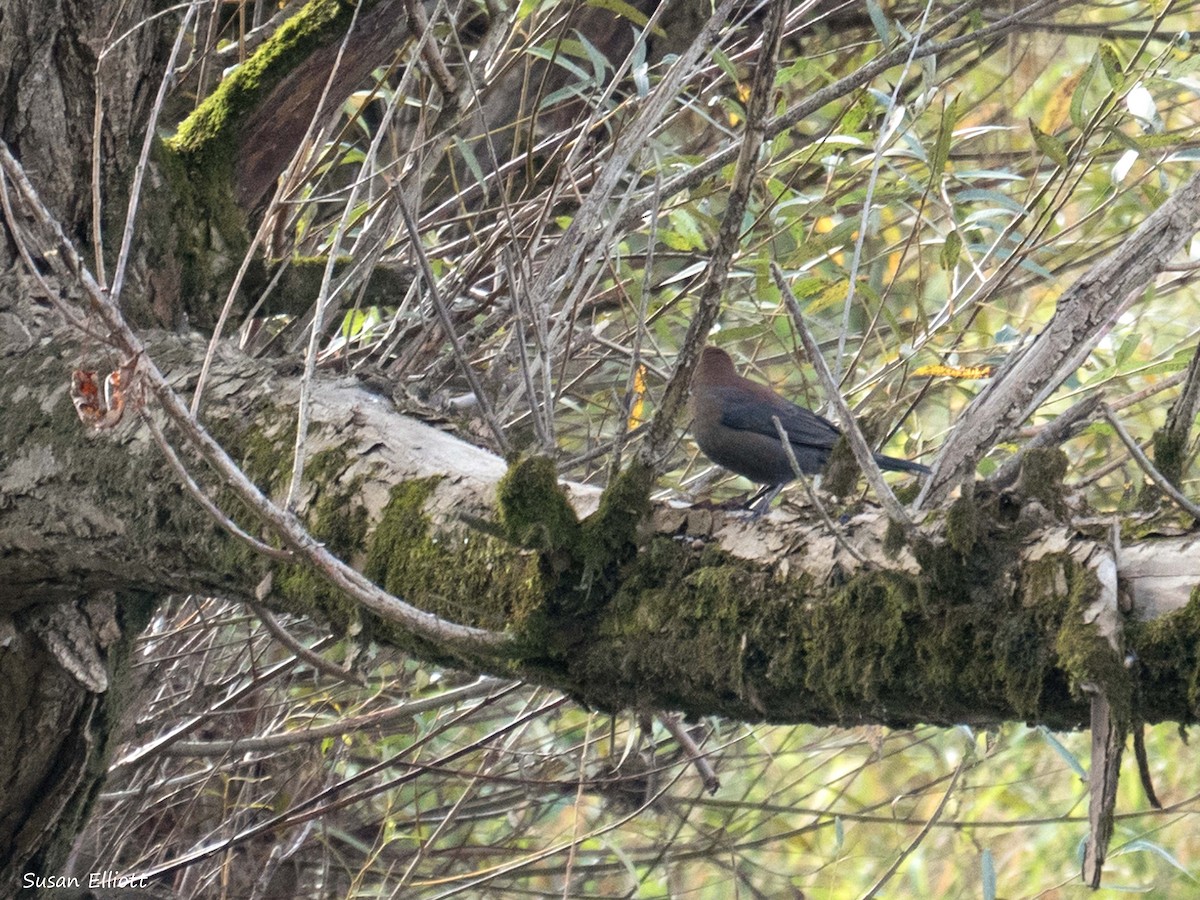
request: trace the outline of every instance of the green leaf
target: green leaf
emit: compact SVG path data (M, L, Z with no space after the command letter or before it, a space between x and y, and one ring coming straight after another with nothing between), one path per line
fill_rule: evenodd
M1116 366L1120 367L1131 357L1142 341L1142 335L1138 333L1131 333L1126 335L1116 352L1115 361Z
M1113 856L1134 852L1150 852L1160 857L1193 881L1197 879L1192 875L1187 866L1182 863L1170 852L1160 845L1144 839L1136 839L1113 852Z
M878 3L874 0L866 0L866 5L868 14L882 42L885 46L891 44L891 29L887 19Z
M958 261L962 247L962 238L958 231L954 230L949 233L944 241L940 256L940 265L943 270L948 271L954 268Z
M939 131L929 163L932 180L936 180L943 174L948 161L953 131L959 117L958 102L960 97L956 96L946 106L943 111Z
M669 248L680 251L686 251L703 249L706 245L695 219L689 212L683 209L678 209L671 212L669 216L670 227L661 229L659 233L660 238Z
M1098 49L1098 54L1106 77L1114 92L1121 92L1127 80L1115 46L1110 42L1106 41L1101 43Z
M481 185L485 182L485 176L472 147L457 136L453 136L453 140L457 149L474 177L477 183Z
M644 29L649 21L649 17L624 0L588 0L587 5L593 7L607 10L634 23L639 29Z
M1083 74L1072 96L1069 111L1072 122L1078 129L1084 130L1087 124L1084 106L1087 92L1091 86L1101 65L1097 54Z
M725 52L718 48L712 51L713 60L728 78L732 81L736 83L738 79L735 65Z
M1037 730L1040 735L1058 754L1076 774L1081 779L1086 781L1088 776L1086 771L1075 755L1069 750L1044 726L1038 726Z
M1053 161L1061 167L1066 168L1070 165L1068 154L1064 145L1056 136L1045 133L1029 118L1028 124L1035 143L1040 150Z
M646 55L647 49L644 32L638 32L632 51L631 73L634 80L635 88L639 97L644 98L649 94L649 81L647 59Z
M594 77L598 84L604 80L606 71L612 66L606 56L580 32L576 31L578 38L579 44L586 53L592 65Z

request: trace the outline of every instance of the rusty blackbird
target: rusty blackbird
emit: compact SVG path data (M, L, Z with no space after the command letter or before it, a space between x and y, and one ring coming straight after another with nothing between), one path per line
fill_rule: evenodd
M768 387L742 377L736 373L732 359L724 350L707 346L703 351L691 385L692 432L700 448L710 460L755 482L778 486L796 477L771 417L779 417L800 468L805 474L816 474L823 469L841 432L839 428L824 418L781 397ZM929 468L914 462L876 454L875 459L883 470L929 474Z

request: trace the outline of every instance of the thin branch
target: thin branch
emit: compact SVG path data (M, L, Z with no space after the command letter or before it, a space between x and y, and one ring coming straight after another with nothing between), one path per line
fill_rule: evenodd
M885 126L879 129L872 152L872 161L849 269L847 294L843 303L842 320L835 357L834 372L834 382L841 384L847 335L851 332L851 314L856 293L863 248L869 228L873 208L874 194L883 160L885 147L899 131L899 121L894 119L900 94L925 32L926 22L933 5L933 0L927 0L920 21L913 33L910 52L896 81L883 114Z
M296 560L293 552L268 545L245 531L228 517L194 480L157 424L149 414L141 410L141 417L160 449L188 492L214 520L231 534L251 547L255 552L272 559L285 562L290 562Z
M706 790L711 795L715 795L720 788L720 782L706 755L695 742L676 714L660 714L659 719L668 732L672 735L685 755L696 769Z
M675 367L664 390L641 451L641 458L657 468L663 464L666 448L674 439L675 423L684 404L691 378L699 357L701 348L719 313L730 267L741 238L744 215L751 189L758 170L760 153L765 137L765 122L774 90L774 82L787 6L786 0L774 0L764 22L759 60L746 109L746 124L727 204L693 316L677 356ZM654 196L659 196L657 182Z
M864 898L870 898L878 895L880 891L895 874L906 859L919 847L943 813L963 771L967 765L965 758L956 769L944 794L934 812L917 835L868 891L864 894Z
M393 184L394 196L410 238L410 247L420 266L431 303L434 308L458 365L476 397L481 415L491 431L498 448L503 454L508 452L509 443L502 427L496 417L491 402L458 337L453 320L444 302L427 255L422 245L419 229L406 200L398 186Z
M502 694L519 687L519 683L484 676L469 684L433 696L405 702L374 713L340 717L328 724L230 740L178 741L162 750L163 756L222 757L235 752L242 753L278 750L308 743L315 743L331 737L376 730L430 711L442 709L470 699Z
M426 766L406 764L395 755L367 766L328 789L295 804L286 810L247 827L230 837L185 853L178 857L130 876L139 879L158 878L179 870L260 835L272 833L316 818L412 780L424 772ZM487 745L491 741L568 702L564 696L520 716L509 720L484 737L445 754L430 764L436 766L443 765ZM388 768L394 768L399 764L404 770L403 774L365 791L350 793L347 788ZM413 751L410 745L403 753ZM321 805L329 797L335 798Z
M1101 409L1103 416L1113 428L1133 458L1156 486L1173 500L1185 511L1194 518L1200 520L1200 507L1191 501L1161 473L1147 457L1135 439L1131 436L1108 406L1102 404Z
M866 566L872 565L860 552L849 543L831 518L801 469L793 451L790 439L778 416L772 416L772 420L780 437L782 447L797 478L803 486L813 506L818 512L827 528L837 543L859 562Z
M133 242L135 222L141 199L143 184L151 150L157 138L157 123L166 99L166 94L173 81L176 64L189 25L198 5L193 3L189 7L177 31L175 42L165 69L147 123L141 151L135 167L119 253L109 293L113 303L119 304Z
M1038 431L1034 437L1023 445L990 476L985 481L991 488L1002 489L1012 484L1018 476L1021 464L1029 451L1040 448L1057 446L1069 439L1090 419L1100 405L1102 397L1100 394L1092 394L1083 398Z
M299 499L307 455L308 426L311 409L312 386L325 328L325 318L330 302L334 270L340 254L343 240L357 207L357 199L387 128L385 123L375 134L359 168L359 173L343 206L323 268L322 279L314 307L303 371L300 382L300 395L298 403L296 436L293 453L292 469L284 505L287 510L294 510ZM326 92L330 88L357 20L357 7L326 84ZM314 127L326 100L324 96L310 123L310 129ZM385 115L390 116L395 107L394 96Z
M253 610L271 635L298 658L316 670L339 680L362 686L366 685L365 679L355 673L338 666L311 650L289 633L270 611L259 603L247 601L247 605Z
M411 31L420 42L423 56L437 85L443 96L450 100L455 98L458 87L439 50L436 41L426 38L430 31L430 25L424 11L423 3L412 0L404 0L404 5L408 13Z
M911 532L915 526L884 478L871 450L821 353L819 346L804 321L800 307L777 263L771 262L771 270L773 277L783 296L797 331L827 395L837 412L858 465L890 518Z

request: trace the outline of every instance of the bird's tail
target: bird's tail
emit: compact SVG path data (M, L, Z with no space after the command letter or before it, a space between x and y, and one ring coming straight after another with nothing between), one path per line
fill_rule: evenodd
M883 470L894 471L908 472L925 475L931 474L931 470L927 466L907 460L876 454L874 458Z

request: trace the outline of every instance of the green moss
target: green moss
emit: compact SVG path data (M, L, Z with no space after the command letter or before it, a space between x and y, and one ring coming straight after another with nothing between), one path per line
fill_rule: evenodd
M368 529L369 515L359 498L364 479L361 475L345 481L341 478L353 462L341 448L332 448L316 454L308 461L305 470L305 481L315 487L317 493L313 500L308 518L310 525L310 533L325 545L333 553L345 559L351 559L363 548Z
M1028 451L1023 459L1019 479L1015 489L1022 497L1038 500L1056 516L1063 516L1066 512L1063 481L1069 467L1069 461L1066 455L1060 448L1036 448Z
M1192 590L1188 605L1152 620L1131 622L1127 630L1127 641L1137 656L1141 685L1141 695L1153 708L1170 712L1148 714L1144 704L1139 711L1150 722L1166 717L1174 718L1182 724L1189 719L1193 721L1200 717L1200 587ZM1179 710L1186 710L1191 713L1186 719L1180 715Z
M1188 457L1187 434L1170 431L1166 426L1155 431L1153 438L1153 457L1156 468L1170 483L1178 487L1181 482ZM1144 511L1155 511L1163 506L1163 493L1154 483L1147 478L1142 485L1137 498L1137 509ZM1171 515L1179 515L1174 504L1169 504L1164 511L1169 510ZM1191 517L1186 517L1185 527L1191 524ZM1137 517L1143 521L1145 517Z
M915 671L916 651L911 635L912 623L919 615L918 591L912 579L892 573L871 573L855 579L824 602L813 608L804 639L805 670L804 685L819 695L840 718L850 708L879 703L902 682L897 676L906 669Z
M955 501L947 512L945 530L946 540L953 549L965 557L971 554L977 543L982 526L980 513L973 498L964 494Z
M1115 650L1106 638L1100 635L1096 625L1085 621L1086 610L1099 594L1099 584L1094 574L1067 555L1061 561L1061 576L1067 584L1067 610L1055 644L1059 667L1069 675L1072 690L1079 691L1090 684L1102 690L1112 710L1111 715L1121 728L1129 728L1132 722L1133 680L1130 671L1124 664L1123 650Z
M886 555L890 558L895 558L907 544L907 536L905 528L899 523L889 518L884 537L883 548Z
M747 633L765 622L760 610L746 603L746 598L763 596L773 578L763 569L732 558L712 546L698 551L689 543L665 537L655 537L627 564L621 584L598 617L593 641L565 660L575 693L589 704L606 710L647 705L653 692L655 704L699 713L730 702L730 685L739 683L739 673L747 661L740 649L748 639ZM772 608L787 608L792 597L784 590L771 602ZM773 640L778 635L779 621L768 626Z
M1154 460L1155 466L1172 485L1179 486L1187 456L1187 437L1185 433L1173 432L1164 427L1155 431L1153 438Z
M649 497L654 478L652 469L643 462L634 462L619 474L603 493L598 510L583 523L578 556L583 566L580 588L586 595L596 591L598 599L608 598L619 582L618 574L622 566L637 554L636 534L639 524L649 511Z
M503 541L467 528L434 533L423 507L440 479L415 479L396 485L369 542L364 574L390 592L417 607L456 622L497 630L509 629L520 634L531 616L538 612L546 592L537 554L517 549ZM445 654L427 642L415 639L396 626L383 622L375 624L379 634L390 642L413 650L428 659L442 660Z
M143 206L144 232L155 237L145 243L146 256L156 274L148 296L152 309L138 311L140 315L150 315L150 321L166 327L179 327L186 317L191 327L211 327L216 320L222 300L250 243L245 214L233 197L232 167L216 165L211 159L186 157L168 142L156 142L154 156L155 170L166 182L164 189L151 192ZM253 261L248 269L246 288L265 284L264 268L260 260Z
M830 458L822 477L822 488L841 500L856 490L861 473L847 438L843 434L836 442L830 454Z
M554 556L573 554L580 534L579 523L573 509L558 484L557 471L553 461L546 457L533 455L510 466L498 485L497 500L500 523L506 535L513 543Z
M233 448L227 447L231 455L241 459L242 470L263 492L269 495L283 491L291 476L296 439L297 422L295 416L279 411L275 417L267 416L265 406L253 417L254 427L238 437Z

